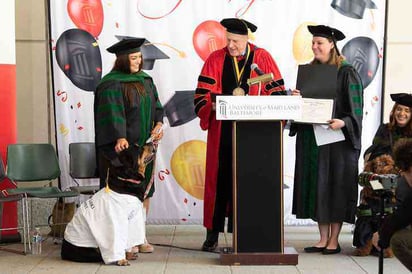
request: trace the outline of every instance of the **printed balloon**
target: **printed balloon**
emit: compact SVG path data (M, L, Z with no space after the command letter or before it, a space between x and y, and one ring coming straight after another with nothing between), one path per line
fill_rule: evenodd
M203 200L204 194L204 184L206 160L206 144L204 141L196 140L192 140L181 144L173 153L170 163L173 175L180 187L188 193L199 200Z
M379 53L378 48L376 44L371 38L365 37L356 37L347 42L342 49L342 54L345 56L349 63L351 63L358 72L362 80L365 89L370 83L371 83L375 76L379 65Z
M193 44L196 52L202 60L206 60L210 53L218 49L222 48L226 46L226 40L225 29L219 22L211 20L207 20L200 24L195 30L193 36Z
M97 42L91 34L86 31L78 29L69 29L62 33L62 34L57 41L56 46L56 59L60 68L65 74L77 87L86 91L94 91L101 78L102 70L102 62L99 47Z
M67 5L68 13L71 19L76 26L80 29L84 30L88 32L95 37L98 37L102 30L104 18L102 4L100 0L69 0Z
M299 25L294 34L293 41L293 53L294 57L298 64L302 64L307 63L312 60L314 56L311 48L312 42L312 34L308 31L307 26L310 25L317 25L316 23L310 22L306 22Z

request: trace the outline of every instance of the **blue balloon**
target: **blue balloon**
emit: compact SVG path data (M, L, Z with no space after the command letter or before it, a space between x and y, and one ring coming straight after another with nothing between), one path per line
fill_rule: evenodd
M94 91L101 78L102 72L102 62L100 50L97 42L91 34L86 31L79 29L69 29L62 33L56 44L56 59L60 68L71 81L74 85L83 90L88 91Z
M343 48L342 53L346 58L349 63L353 65L358 72L362 80L365 89L370 83L371 83L375 76L380 62L379 57L379 53L378 48L375 42L371 38L365 37L356 37L347 42Z

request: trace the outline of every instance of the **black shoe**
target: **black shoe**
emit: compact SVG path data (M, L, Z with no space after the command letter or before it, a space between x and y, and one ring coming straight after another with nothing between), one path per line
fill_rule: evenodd
M305 247L304 250L307 253L316 253L323 252L323 249L324 251L326 247L320 247L313 246L309 247Z
M325 248L322 252L323 255L328 255L340 253L341 251L341 250L339 243L336 249L329 249Z
M218 243L219 242L215 241L206 240L203 244L201 250L204 251L212 252L217 248L218 244Z

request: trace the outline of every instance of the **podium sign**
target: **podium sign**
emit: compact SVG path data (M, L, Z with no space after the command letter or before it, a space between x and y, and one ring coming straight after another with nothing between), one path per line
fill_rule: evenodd
M301 119L302 100L300 96L221 96L216 98L216 105L217 119L224 120L233 120L232 142L233 148L233 247L229 249L224 249L220 255L221 263L228 265L296 265L298 261L298 255L294 248L284 246L283 229L283 123L279 120L294 119Z
M303 102L300 96L277 95L279 96L216 96L216 119L219 120L297 120L302 118L302 108Z

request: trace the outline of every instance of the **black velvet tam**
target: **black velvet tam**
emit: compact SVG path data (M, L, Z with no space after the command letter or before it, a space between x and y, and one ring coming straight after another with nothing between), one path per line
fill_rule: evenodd
M246 35L248 34L248 30L249 28L252 33L257 30L257 26L243 19L233 18L226 18L221 21L220 24L225 27L228 32L236 34Z
M116 54L116 56L133 53L136 52L140 52L140 48L146 39L142 38L124 38L118 42L108 48L107 49L108 52Z
M412 107L412 95L407 93L398 93L394 94L390 94L392 100L397 103L401 105L408 106L408 107Z
M308 28L309 32L314 36L318 36L328 38L330 38L336 41L344 40L345 36L340 30L324 25L309 25Z

